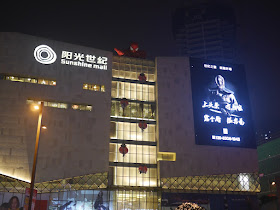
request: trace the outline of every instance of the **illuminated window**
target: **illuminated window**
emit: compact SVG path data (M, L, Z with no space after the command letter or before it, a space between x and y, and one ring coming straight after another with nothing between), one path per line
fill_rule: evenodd
M170 152L158 152L158 155L157 160L160 161L176 161L176 153Z
M112 100L111 105L111 117L121 118L134 119L141 119L154 121L155 119L155 104L146 104L142 102L138 103L134 102L129 102L125 109L122 108L121 103L120 101L116 101Z
M111 96L114 98L125 98L133 100L146 101L155 101L155 92L154 85L140 84L125 82L116 81L112 81L112 83Z
M122 139L126 140L143 141L148 141L155 142L155 125L153 124L148 124L146 129L142 131L140 127L139 128L138 123L120 122L114 122L115 124L115 133L114 137L111 137L111 139Z
M83 84L83 89L88 89L88 84Z
M85 84L87 83L83 84L83 89L95 91L98 91L105 92L105 86L104 85L90 84Z
M28 77L24 77L20 76L21 77L16 76L6 75L2 75L2 78L5 80L13 81L18 82L32 83L45 85L56 86L56 81L54 80L45 79L41 78L40 79Z
M90 105L73 104L70 104L62 102L48 101L44 101L43 99L42 103L43 101L44 106L49 107L55 108L66 109L69 107L70 107L75 110L90 111L92 111L92 106ZM28 104L35 104L40 102L41 101L29 99L25 102Z
M120 146L121 148L122 143L117 143L119 144L114 143L110 143L109 161L111 162L115 162L134 163L153 164L157 164L156 151L156 146L141 145L127 144L125 145L128 149L128 153L123 156L119 151Z
M49 83L49 81L44 79L38 79L38 84L48 85Z
M246 174L243 173L239 174L239 180L240 186L240 190L245 191L249 191L250 187L249 180L249 176L250 175Z
M114 184L118 186L137 186L156 187L157 185L157 169L155 168L148 168L147 172L145 173L140 174L139 171L138 167L115 167L115 172L114 176L115 176L114 182L116 182Z
M90 111L92 111L92 106L90 105L86 105L72 104L71 108L75 110Z
M138 186L157 187L157 171L156 167L157 161L157 148L154 144L155 140L155 109L156 105L155 100L155 85L150 83L155 81L155 63L152 61L147 61L142 59L121 57L113 57L113 65L112 74L113 78L120 78L112 80L111 97L113 98L111 102L111 121L110 135L111 141L110 146L109 159L111 166L114 166L114 185L125 186ZM135 120L145 120L147 123L147 128L142 130L139 126L137 122L120 122L124 119ZM144 173L140 174L138 166L133 165L136 163L148 165L148 170L146 174ZM128 153L124 155L119 152L119 149L124 141L127 141L126 146L128 149ZM146 75L147 82L140 82L138 77L142 72ZM125 109L121 105L121 98L127 98L129 102ZM125 164L122 166L115 166L115 163ZM142 209L138 205L137 209Z
M63 109L67 109L68 107L67 103L58 102L42 101L44 105L44 106L48 107L59 108ZM40 102L41 101L28 99L27 102L27 104L35 104Z

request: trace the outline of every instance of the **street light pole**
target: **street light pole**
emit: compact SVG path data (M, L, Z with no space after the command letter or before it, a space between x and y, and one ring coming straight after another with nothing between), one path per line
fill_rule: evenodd
M39 140L41 128L42 114L43 106L43 102L40 102L39 111L38 123L37 130L36 139L34 155L33 162L32 174L30 188L30 194L29 201L28 210L31 210L32 205L32 201L34 185L36 169L36 166L38 154Z

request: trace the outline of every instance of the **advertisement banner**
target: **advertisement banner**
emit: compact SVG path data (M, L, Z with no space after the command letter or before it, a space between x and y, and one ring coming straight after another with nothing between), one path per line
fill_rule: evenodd
M195 133L196 144L204 145L229 146L251 148L256 148L254 131L251 116L251 110L246 80L246 75L242 65L230 64L223 63L191 58L190 60L191 72L191 79L193 106Z
M28 210L29 201L30 195L30 188L26 188L25 195L24 210ZM32 203L31 208L33 210L35 209L35 206L37 194L37 190L33 189Z

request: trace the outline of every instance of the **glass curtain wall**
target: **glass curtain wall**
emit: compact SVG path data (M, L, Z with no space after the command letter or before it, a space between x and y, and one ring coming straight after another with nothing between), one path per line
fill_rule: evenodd
M133 58L119 57L115 56L113 59L113 67L112 92L111 115L110 152L109 156L110 166L113 167L113 186L126 186L153 187L157 187L157 152L155 134L156 130L155 111L156 107L155 98L155 62L141 59ZM116 194L123 198L123 195L129 194L129 192ZM139 79L140 75L146 75L144 80ZM131 199L133 200L135 196L132 192ZM117 205L126 205L123 203Z

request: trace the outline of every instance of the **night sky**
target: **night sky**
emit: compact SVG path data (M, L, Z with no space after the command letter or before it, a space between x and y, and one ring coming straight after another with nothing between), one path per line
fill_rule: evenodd
M140 1L46 1L35 4L27 3L21 5L15 4L2 7L1 16L2 31L13 31L46 38L110 51L115 47L122 49L128 48L130 41L138 41L140 50L146 50L149 58L153 58L156 56L176 56L177 53L172 34L171 16L174 9L182 5L184 1L180 0L160 1L151 1L143 0ZM262 3L264 1L249 1L253 3L242 1L229 1L223 0L234 7L237 15L238 29L238 35L240 50L240 58L245 67L247 74L247 79L254 123L256 131L263 133L269 131L280 131L280 86L279 82L280 70L279 66L280 32L279 27L280 15L275 5L270 5Z

